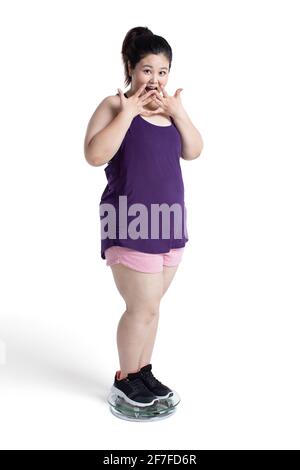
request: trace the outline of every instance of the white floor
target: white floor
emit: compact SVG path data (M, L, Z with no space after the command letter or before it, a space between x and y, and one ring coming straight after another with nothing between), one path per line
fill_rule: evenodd
M276 333L276 319L272 329L260 321L260 330L255 329L259 319L252 313L252 325L245 325L249 312L240 321L229 313L227 318L214 314L214 303L204 312L196 306L184 309L185 300L174 291L163 305L159 331L152 360L155 376L177 390L182 399L175 414L160 422L138 423L121 420L112 415L106 402L106 397L112 382L118 357L114 338L119 315L114 313L115 303L105 314L87 304L84 316L80 304L71 324L70 315L58 310L51 316L46 308L43 314L19 315L13 312L1 316L2 360L0 367L1 413L0 445L2 449L234 449L299 448L299 387L296 363L296 348L298 343L292 341L283 348ZM190 326L183 327L180 311L190 318ZM289 338L296 340L297 332L289 333ZM236 330L231 329L235 321Z
M108 371L108 364L116 346L112 344L112 351L107 350L107 359L99 359L101 345L95 350L94 337L91 330L91 342L75 341L76 335L75 331L69 332L62 342L62 332L51 330L48 324L48 332L40 325L31 323L32 319L27 318L27 325L25 329L21 318L10 316L15 328L10 325L7 317L2 328L6 339L4 348L2 342L2 362L0 368L1 389L0 412L1 418L0 447L7 449L112 449L175 448L191 446L197 446L198 436L191 431L187 432L183 430L188 427L193 400L187 387L182 386L180 391L183 396L183 402L173 416L160 422L138 423L121 420L112 415L106 400L113 377L112 370ZM175 380L174 369L169 369L169 378ZM179 387L182 379L176 379Z

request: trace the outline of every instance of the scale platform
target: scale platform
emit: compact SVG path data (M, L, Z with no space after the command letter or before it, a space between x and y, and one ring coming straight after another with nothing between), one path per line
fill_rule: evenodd
M107 402L109 403L112 414L121 419L132 421L155 421L167 418L174 414L177 406L181 400L178 393L173 390L173 395L165 399L160 399L152 405L140 407L129 403L122 397L119 397L116 393L111 391L107 398Z

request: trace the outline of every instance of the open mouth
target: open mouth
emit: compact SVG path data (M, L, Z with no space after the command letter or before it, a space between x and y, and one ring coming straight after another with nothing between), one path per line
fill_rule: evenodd
M145 94L152 90L156 90L159 94L161 96L163 96L161 91L159 91L158 87L153 87L155 88L150 87L146 86L148 87L145 87L144 94Z
M147 87L146 86L145 91L148 92L152 90L157 90L157 87Z

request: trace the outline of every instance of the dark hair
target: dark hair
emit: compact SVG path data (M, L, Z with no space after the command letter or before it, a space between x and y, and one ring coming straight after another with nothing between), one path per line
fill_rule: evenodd
M163 53L169 61L169 71L171 67L172 57L172 50L169 44L163 37L153 34L151 30L146 27L134 27L128 31L123 42L121 51L123 64L124 64L125 80L125 88L130 84L132 79L129 75L128 62L129 61L131 68L134 69L137 63L142 59L149 54L158 54Z

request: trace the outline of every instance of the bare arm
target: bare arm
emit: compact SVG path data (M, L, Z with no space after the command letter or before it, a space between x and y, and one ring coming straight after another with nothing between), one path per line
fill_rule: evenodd
M93 166L100 166L106 163L116 154L133 119L133 115L124 111L119 111L120 107L116 105L115 96L104 98L94 113L89 122L85 138L84 149L85 157L89 164Z
M198 157L202 151L203 147L203 141L201 135L194 125L186 112L184 112L179 116L174 119L176 125L181 135L182 143L182 158L186 160L192 160Z

